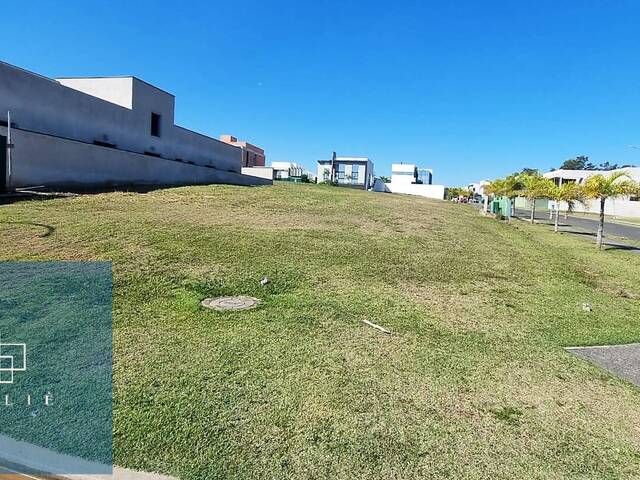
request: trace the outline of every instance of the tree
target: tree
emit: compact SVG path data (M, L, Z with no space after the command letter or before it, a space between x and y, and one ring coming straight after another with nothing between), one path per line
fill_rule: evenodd
M590 162L589 161L589 156L579 156L573 159L568 159L561 165L560 169L575 170L607 171L615 170L621 168L633 167L633 165L626 165L620 166L617 164L611 164L609 161L596 165Z
M608 162L601 163L597 169L603 171L608 171L615 170L619 168L617 164L611 164L607 161Z
M510 207L507 213L507 219L510 223L511 220L515 198L519 195L519 191L521 186L518 179L518 176L514 175L510 175L504 179L497 179L489 183L485 188L485 193L492 195L495 197L505 197L509 199L510 203Z
M384 183L389 183L390 181L389 177L385 176L379 176L380 180Z
M530 221L533 225L535 218L536 201L541 198L546 198L547 180L536 171L538 170L534 170L535 173L524 173L519 175L519 182L521 186L520 192L531 204L531 210Z
M579 156L575 158L566 160L561 166L560 169L573 170L585 170L587 166L591 166L588 156Z
M446 190L446 199L449 200L460 197L467 196L469 195L469 192L467 188L463 187L448 187Z
M504 181L504 191L503 195L508 198L510 202L510 206L509 213L507 218L509 222L510 222L514 212L515 212L515 200L520 194L522 186L518 175L511 175L506 177Z
M554 222L554 231L559 232L559 214L560 210L559 206L560 202L566 202L568 210L573 210L576 203L586 203L586 193L582 186L574 182L570 183L566 183L560 186L555 184L556 183L549 179L544 179L544 183L541 187L544 191L544 197L548 198L556 203Z
M604 236L605 212L606 201L609 199L614 199L631 195L640 192L640 185L636 182L632 181L626 172L620 171L607 176L600 174L594 175L587 179L584 185L584 190L588 198L599 200L600 204L600 215L597 236L597 248L601 250Z
M502 185L503 179L495 179L484 186L484 192L487 197L495 197L499 196L502 189ZM485 214L488 213L488 202L485 202Z

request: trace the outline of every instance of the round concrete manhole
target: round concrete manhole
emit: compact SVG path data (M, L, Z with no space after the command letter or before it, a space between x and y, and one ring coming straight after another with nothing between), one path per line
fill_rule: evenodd
M228 297L208 298L200 302L202 306L219 311L234 311L255 308L260 302L259 300L253 297L243 296L230 296Z

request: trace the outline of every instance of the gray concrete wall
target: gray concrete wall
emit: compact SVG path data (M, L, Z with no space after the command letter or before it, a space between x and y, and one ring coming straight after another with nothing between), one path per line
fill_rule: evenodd
M12 151L12 174L10 187L15 188L36 186L80 188L107 187L134 185L179 185L223 183L241 185L271 185L272 181L228 171L180 162L84 143L17 129L12 129L12 143L16 146ZM6 127L0 127L0 135L6 136Z
M242 174L245 175L263 178L266 179L273 180L274 176L274 169L271 167L267 167L261 166L255 167L242 167Z
M0 116L4 117L9 109L12 114L12 121L23 129L90 143L97 141L112 143L121 149L140 153L151 151L169 159L179 159L238 173L241 171L242 152L240 148L174 125L175 100L172 95L133 77L128 77L131 81L107 81L113 79L60 79L71 86L66 86L54 80L0 62ZM161 114L161 137L151 136L151 112ZM132 109L115 103L128 104L127 94L131 96ZM112 99L108 101L84 92Z

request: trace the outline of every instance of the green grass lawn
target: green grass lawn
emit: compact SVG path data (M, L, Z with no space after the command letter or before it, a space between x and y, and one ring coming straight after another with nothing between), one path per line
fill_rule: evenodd
M44 201L25 201L0 207L1 258L7 260L112 260L114 269L115 455L120 466L172 474L185 479L231 479L598 478L637 478L640 471L640 389L564 352L563 346L640 342L640 255L618 250L596 252L593 244L577 236L553 234L547 226L500 222L480 216L473 207L418 198L310 185L282 185L254 188L211 186L158 190L147 193L110 193ZM220 314L200 308L202 298L230 294L254 295L264 301L258 309ZM362 323L365 318L393 331L388 336ZM258 283L265 274L272 280L265 288ZM584 301L593 305L591 313L582 310Z

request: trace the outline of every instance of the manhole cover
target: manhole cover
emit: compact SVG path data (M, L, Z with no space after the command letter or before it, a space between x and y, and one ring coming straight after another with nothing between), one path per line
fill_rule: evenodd
M208 308L220 311L233 310L241 310L255 308L261 302L256 298L245 296L234 296L230 297L208 298L202 301L201 305Z

